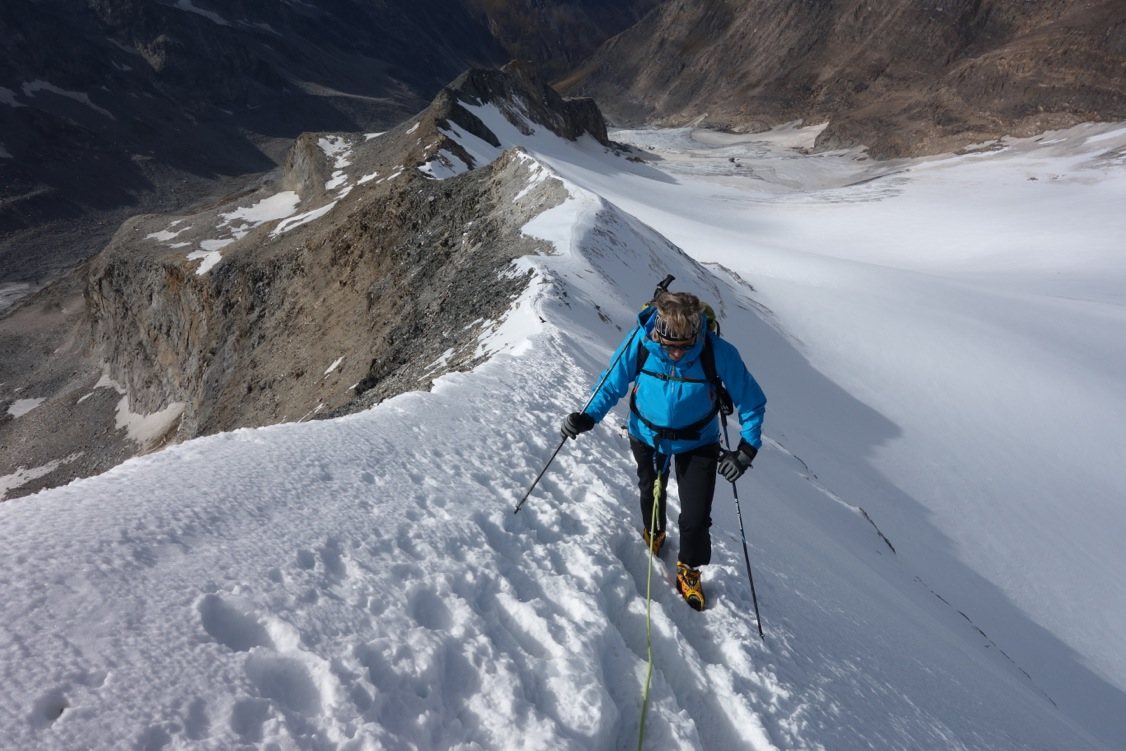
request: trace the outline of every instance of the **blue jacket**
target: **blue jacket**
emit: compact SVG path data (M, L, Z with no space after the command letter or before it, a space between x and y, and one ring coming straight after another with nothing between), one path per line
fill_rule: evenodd
M643 313L638 316L638 325L616 350L609 373L585 410L596 422L601 421L613 406L628 393L633 382L637 409L649 423L666 428L679 428L691 425L706 417L714 408L716 396L714 386L708 382L701 359L705 336L711 338L716 371L735 404L741 424L741 437L756 448L761 447L761 429L767 400L759 385L747 369L735 346L706 330L706 321L701 320L701 330L693 347L677 362L672 361L651 335L656 316ZM666 453L677 454L720 441L719 416L714 417L695 439L663 439L658 447L656 433L631 411L629 423L629 435ZM638 342L649 351L643 370L665 374L664 378L638 372Z

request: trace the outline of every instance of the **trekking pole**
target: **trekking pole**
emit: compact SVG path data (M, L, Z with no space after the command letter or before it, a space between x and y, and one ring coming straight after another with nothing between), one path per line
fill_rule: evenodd
M633 339L642 328L640 322L630 335L630 343L621 348L617 356L606 371L602 378L581 410L582 413L592 402L617 364L621 357L632 345ZM531 485L514 509L514 514L519 511L568 439L564 437ZM654 296L656 296L656 291L667 291L669 285L675 279L670 273L657 286Z
M514 514L518 513L521 508L549 467L558 453L559 453L568 438L564 437L554 451L543 468L537 476L527 491L517 504L514 510Z
M748 550L747 542L736 484L731 482L738 517L745 562L751 589L752 598L758 631L760 635L760 639L765 640L759 609ZM726 415L722 415L721 419L724 435L725 448L730 452L730 443Z

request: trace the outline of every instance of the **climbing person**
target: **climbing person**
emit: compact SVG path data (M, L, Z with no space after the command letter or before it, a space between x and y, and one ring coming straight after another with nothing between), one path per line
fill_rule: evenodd
M583 412L570 413L560 426L564 441L592 429L625 394L630 393L629 439L639 482L643 541L657 555L666 539L666 487L671 465L675 466L681 510L678 520L679 550L677 565L677 589L691 607L701 611L706 604L699 569L711 561L711 512L717 473L732 484L750 467L760 447L766 397L756 380L748 371L737 349L713 331L714 313L693 294L659 288L653 300L639 315L637 328L619 346L601 384ZM741 424L741 439L735 451L721 449L718 413L723 408L728 415L736 406Z

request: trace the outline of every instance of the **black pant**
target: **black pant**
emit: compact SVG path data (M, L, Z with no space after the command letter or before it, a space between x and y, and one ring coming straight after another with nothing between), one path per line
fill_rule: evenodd
M709 564L711 556L710 528L711 522L710 514L713 500L720 446L717 442L671 457L675 465L681 511L678 521L680 545L679 560L689 566L696 567ZM664 468L655 532L666 530L666 490L669 471L666 457L655 449L630 436L631 449L637 464L640 494L640 504L644 528L650 529L653 512L653 490L659 466Z

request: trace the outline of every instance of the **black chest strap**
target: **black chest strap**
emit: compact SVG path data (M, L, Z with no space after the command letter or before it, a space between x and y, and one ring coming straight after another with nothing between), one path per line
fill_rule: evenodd
M630 406L631 412L648 428L654 432L657 440L667 439L674 440L699 440L701 431L713 421L717 414L722 414L725 418L734 412L733 401L718 375L715 364L715 356L711 337L705 333L705 340L700 358L705 374L705 380L687 378L659 373L643 369L650 353L644 341L640 341L637 359L637 373L634 387L631 391ZM656 425L642 415L636 405L637 377L642 374L666 380L695 383L710 383L714 390L713 408L706 416L686 426L675 428Z

